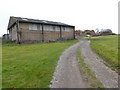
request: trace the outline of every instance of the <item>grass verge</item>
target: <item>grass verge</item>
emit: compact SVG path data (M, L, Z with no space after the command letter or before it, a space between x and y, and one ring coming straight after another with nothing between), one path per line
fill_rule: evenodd
M119 68L120 70L120 65L118 63L118 35L108 35L110 36L105 36L97 37L95 37L100 39L98 40L91 40L91 46L94 51L98 54L107 62L104 63L108 66L112 68L112 70L118 71Z
M104 88L104 87L101 82L97 79L94 72L90 69L89 65L84 62L84 59L81 53L81 51L79 48L77 52L79 60L80 62L79 61L81 69L81 70L84 76L84 78L89 84L91 89L92 88Z
M2 56L3 54L2 63L3 63L2 68L2 87L5 88L48 88L54 72L56 66L59 59L59 57L64 50L70 46L76 43L78 41L76 40L69 40L67 41L61 41L57 42L43 43L31 44L13 45L3 45L2 48Z

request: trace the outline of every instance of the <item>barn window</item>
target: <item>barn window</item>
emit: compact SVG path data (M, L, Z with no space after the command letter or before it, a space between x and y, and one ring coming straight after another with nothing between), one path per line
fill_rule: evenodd
M56 31L60 31L60 27L58 26L56 26Z
M63 27L63 31L65 32L69 32L71 28L67 27Z
M38 24L29 24L29 30L38 30L37 25Z
M55 27L54 25L53 28L54 32L56 28Z
M40 24L37 24L37 30L42 30L40 28Z
M64 32L66 30L64 26L63 29Z

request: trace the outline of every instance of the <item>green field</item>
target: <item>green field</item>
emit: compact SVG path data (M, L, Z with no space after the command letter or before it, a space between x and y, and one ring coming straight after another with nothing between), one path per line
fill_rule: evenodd
M2 73L2 77L3 83L2 81L3 88L45 88L49 87L50 82L52 79L53 74L58 60L59 60L59 57L64 50L70 46L76 43L78 41L76 40L68 40L70 41L53 42L49 43L45 43L29 44L16 45L16 44L9 45L4 45L2 46L3 52L2 50L3 60Z
M106 65L110 66L112 69L117 71L118 67L119 69L120 67L118 64L118 35L111 35L107 36L103 36L93 37L89 38L94 40L91 40L91 46L96 53L97 53L107 62Z

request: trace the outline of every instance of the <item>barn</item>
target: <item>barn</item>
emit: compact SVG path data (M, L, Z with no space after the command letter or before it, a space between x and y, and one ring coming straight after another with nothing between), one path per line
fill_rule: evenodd
M71 39L75 39L75 26L70 25L59 22L56 22L44 20L32 19L19 17L15 17L11 16L9 20L7 31L7 32L9 35L9 39L13 40L11 41L16 41L18 43L27 43L42 42L51 41L62 40L67 39L65 40Z

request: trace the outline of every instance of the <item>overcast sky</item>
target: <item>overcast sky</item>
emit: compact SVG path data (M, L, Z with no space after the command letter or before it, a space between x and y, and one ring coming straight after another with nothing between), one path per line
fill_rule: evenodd
M60 22L72 25L74 25L76 30L94 29L95 30L96 28L103 29L101 28L108 29L106 28L113 29L111 30L115 33L118 33L118 1L120 0L1 0L0 3L0 36L1 36L6 33L7 33L7 26L9 21L9 17L12 16L28 18L44 20L48 20L53 21Z

